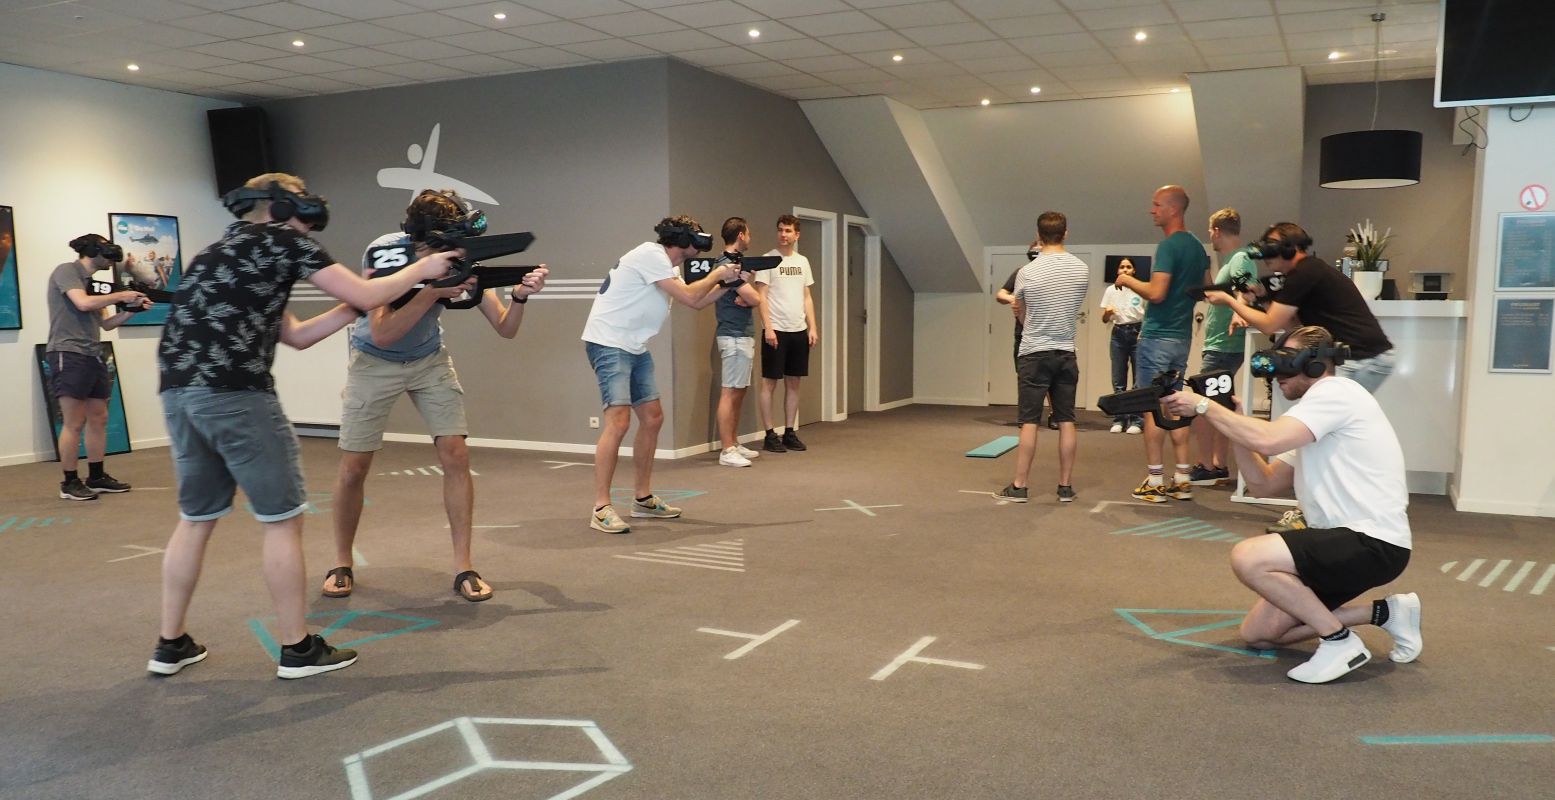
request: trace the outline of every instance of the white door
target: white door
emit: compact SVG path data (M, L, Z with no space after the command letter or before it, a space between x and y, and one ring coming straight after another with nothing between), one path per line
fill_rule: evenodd
M1025 246L1015 247L991 247L986 249L989 318L987 348L988 377L987 388L989 405L1014 405L1018 403L1014 362L1014 317L1009 306L999 304L993 297L1003 286L1011 273L1028 263ZM1091 329L1100 324L1098 316L1092 313L1092 297L1098 290L1092 289L1077 315L1076 348L1077 363L1082 377L1076 400L1077 408L1094 407L1095 398L1110 391L1109 365L1102 363L1103 372L1098 381L1090 364L1089 353L1098 349L1089 341L1092 337ZM1093 276L1092 286L1100 286L1102 264L1088 249L1069 249L1071 253L1087 264ZM1104 363L1106 350L1102 347L1103 359Z

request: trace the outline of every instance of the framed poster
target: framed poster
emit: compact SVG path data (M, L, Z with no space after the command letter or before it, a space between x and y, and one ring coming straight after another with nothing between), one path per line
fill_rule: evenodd
M142 214L109 213L109 222L112 241L124 248L125 258L117 278L120 288L146 290L175 291L182 276L182 266L178 222L177 217ZM131 316L123 325L132 326L163 325L169 310L167 304L163 303Z
M1492 357L1490 372L1535 373L1551 374L1552 333L1555 333L1555 297L1498 296L1496 297L1492 334Z
M8 206L0 206L0 330L16 330L22 327L21 309L15 240L15 230L13 209Z
M1555 291L1555 213L1509 213L1501 215L1497 254L1497 291Z
M112 388L108 403L107 444L105 455L113 455L131 452L131 446L115 355L112 342L101 342L102 356L107 366ZM57 460L59 460L58 437L64 425L61 409L53 390L53 379L57 365L51 364L45 353L46 344L35 344L35 357L39 365L40 381L50 420ZM87 457L84 439L77 453L82 460Z

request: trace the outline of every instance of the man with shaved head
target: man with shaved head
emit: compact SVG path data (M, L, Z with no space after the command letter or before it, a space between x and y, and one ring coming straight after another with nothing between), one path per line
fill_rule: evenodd
M1185 372L1192 336L1194 302L1187 290L1207 282L1210 261L1202 242L1185 228L1184 217L1190 201L1185 190L1179 185L1166 185L1157 190L1152 197L1151 217L1165 237L1156 250L1150 273L1145 280L1120 270L1114 285L1134 291L1148 303L1137 346L1135 372L1136 388L1150 385L1159 374L1169 371ZM1185 427L1170 432L1176 460L1175 470L1169 482L1165 477L1163 451L1167 432L1154 424L1152 416L1144 417L1148 475L1132 496L1151 503L1167 503L1169 498L1192 500L1189 472L1189 428Z

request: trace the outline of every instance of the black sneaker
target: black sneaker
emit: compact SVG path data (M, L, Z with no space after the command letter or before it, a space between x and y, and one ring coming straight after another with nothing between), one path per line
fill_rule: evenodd
M781 442L782 446L791 451L803 451L807 450L806 445L802 442L794 431L790 430L783 434Z
M1012 483L993 495L997 499L1020 503L1028 502L1028 498L1029 494L1028 487L1015 487Z
M781 438L775 433L770 431L765 435L763 449L770 452L780 453L788 451Z
M1057 486L1057 498L1059 502L1067 503L1072 502L1076 499L1076 494L1072 486L1064 485Z
M1229 475L1228 470L1224 467L1206 467L1202 464L1196 464L1189 473L1189 483L1193 485L1206 486L1215 486L1228 479Z
M147 665L148 672L165 676L174 675L187 666L203 660L207 657L207 648L196 643L186 634L171 642L159 641L152 658Z
M60 498L75 501L89 501L97 499L97 493L88 488L80 479L76 479L60 482Z
M287 646L282 647L280 660L277 670L277 677L283 679L294 679L307 677L347 667L354 663L358 657L356 651L347 649L343 650L329 645L320 635L309 635L307 639L308 649L299 651Z
M110 475L105 473L97 477L87 479L84 484L86 488L96 493L117 493L128 492L132 488L130 484L116 480Z

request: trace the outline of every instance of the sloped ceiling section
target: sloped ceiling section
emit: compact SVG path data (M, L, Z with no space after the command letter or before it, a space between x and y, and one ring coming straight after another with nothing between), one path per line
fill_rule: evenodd
M914 292L981 292L982 242L973 220L926 125L917 111L883 96L807 101L800 104L869 217L874 221Z

